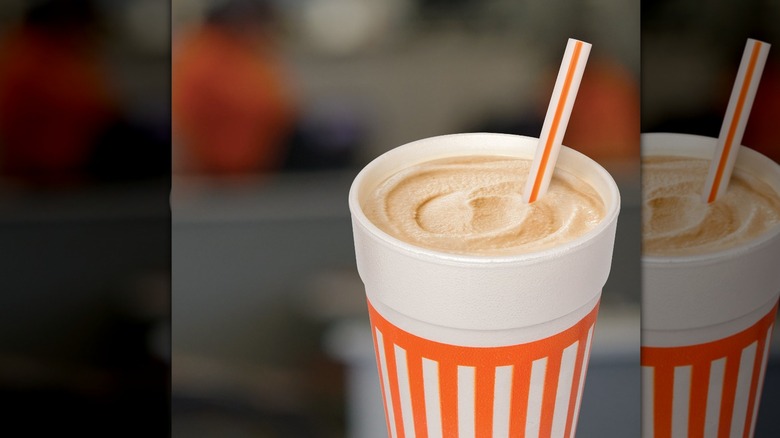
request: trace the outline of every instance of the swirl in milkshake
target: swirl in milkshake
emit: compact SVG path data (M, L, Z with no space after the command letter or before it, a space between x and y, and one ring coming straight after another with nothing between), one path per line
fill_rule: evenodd
M364 202L363 209L370 220L383 231L401 240L426 248L451 253L489 256L519 254L542 250L583 235L595 227L604 218L605 210L602 199L592 187L574 175L557 168L546 195L530 205L523 201L521 194L531 166L530 160L501 156L465 156L428 161L405 169L382 182Z
M715 202L707 204L702 195L710 161L705 159L669 156L655 156L642 158L642 185L643 199L642 220L643 254L653 256L677 256L709 253L733 247L756 238L775 227L780 226L780 198L769 185L736 168L730 180L728 188Z

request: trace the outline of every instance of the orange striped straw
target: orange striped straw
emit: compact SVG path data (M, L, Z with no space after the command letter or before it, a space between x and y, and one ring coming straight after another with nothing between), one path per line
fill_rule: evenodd
M725 192L731 176L750 112L767 58L770 44L752 39L748 39L734 84L724 119L717 142L715 154L711 163L703 194L705 201L711 203L717 199L720 193Z
M564 135L568 123L592 44L569 38L539 139L539 143L541 147L537 147L527 182L523 194L523 199L528 203L534 202L547 191Z

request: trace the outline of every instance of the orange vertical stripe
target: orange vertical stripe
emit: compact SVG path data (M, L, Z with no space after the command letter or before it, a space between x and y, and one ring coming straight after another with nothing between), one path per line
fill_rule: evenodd
M529 202L533 202L537 199L542 180L544 176L551 152L553 142L557 134L558 129L574 75L578 62L583 44L580 40L575 43L571 61L568 67L561 94L561 98L558 102L551 125L550 133L545 144L541 161L537 175L529 198Z
M575 342L588 332L595 322L598 311L598 304L582 320L562 332L540 340L528 343L495 347L473 347L444 344L419 337L404 331L393 325L382 317L374 308L369 306L372 325L382 333L386 343L391 343L403 348L408 354L422 356L438 362L468 366L498 366L513 365L520 362L533 361L547 356L550 351L561 351Z
M706 400L711 370L711 362L726 357L726 367L723 383L718 431L718 436L729 436L735 400L740 358L743 349L753 343L757 343L756 361L753 366L748 403L747 418L743 436L749 436L753 414L757 408L756 403L756 396L761 389L759 383L764 351L768 337L768 333L778 311L778 303L772 309L753 325L739 332L725 338L706 343L677 347L641 347L641 365L654 368L654 388L669 388L665 395L655 394L654 407L654 425L657 437L667 436L671 429L673 374L674 367L692 365L691 390L689 402L689 425L688 436L694 437L702 436L706 419ZM661 409L663 398L668 398L668 408Z
M553 419L554 414L561 363L561 354L559 353L548 357L545 373L543 393L541 413L540 430L540 436L547 437L551 435Z
M718 429L718 437L729 438L735 400L740 358L739 354L729 354L726 358L726 363L723 382L723 388L720 411L720 415Z
M766 331L774 321L778 310L778 303L769 312L753 325L731 336L710 342L678 347L641 347L641 365L646 366L677 366L690 365L696 361L707 360L711 361L725 357L730 352L740 350L764 336Z
M406 351L406 367L409 377L415 435L424 438L427 434L428 414L425 410L425 396L422 366L422 356L438 363L441 418L443 437L458 437L458 365L475 367L475 395L478 399L476 404L475 421L479 434L492 435L492 421L495 380L495 368L499 366L512 366L509 428L512 437L524 437L532 362L549 355L551 351L557 352L560 369L560 356L565 348L578 341L584 344L596 320L598 309L598 304L581 320L562 332L540 340L528 343L496 347L472 347L444 344L416 336L403 330L386 320L369 302L369 309L375 345L380 332L383 339L387 364L385 372L388 378L388 388L382 387L386 416L391 407L395 412L387 426L395 425L400 437L404 433L394 347L398 346ZM377 362L381 368L378 349L376 350ZM551 394L554 403L555 393L554 389ZM558 370L554 374L557 381ZM579 371L575 379L581 377ZM390 391L385 398L385 391Z
M692 370L689 403L689 411L688 434L688 438L703 438L704 434L706 414L707 401L709 386L710 372L711 362L703 362L692 365Z
M475 374L475 418L476 438L493 438L493 417L495 382L495 368L486 366L476 367Z
M745 425L743 431L743 437L748 438L752 424L753 412L755 408L755 401L757 393L759 390L758 385L763 359L764 348L767 340L765 335L758 340L756 353L754 361L751 379Z
M387 397L386 399L385 388L382 379L382 369L381 360L378 349L376 329L372 326L372 334L373 338L376 361L380 383L380 387L385 415L386 424L388 436L390 436L390 431L391 431L388 412L386 403Z
M422 363L422 358L417 355L412 355L407 350L407 358L408 372L410 387L410 392L414 422L414 426L416 438L427 438L427 417L425 405L424 386Z
M674 368L670 366L659 366L654 369L653 383L654 389L653 395L654 431L655 438L671 438L672 424L672 408L674 377Z
M510 421L509 436L521 438L525 438L525 426L527 417L528 397L530 387L531 363L524 363L520 365L513 366L511 399L510 406Z
M564 432L564 437L568 437L573 436L572 430L576 404L579 393L580 378L582 373L582 369L585 359L584 354L587 347L587 336L588 332L585 332L583 337L579 340L575 362L574 372L567 413L567 417Z
M745 77L742 85L740 91L733 116L731 120L724 145L724 149L721 155L708 199L708 203L712 202L716 199L728 156L733 142L737 125L743 110L747 94L756 65L762 42L756 42L752 50Z
M398 438L403 438L405 437L402 414L401 410L397 371L394 348L394 344L386 339L385 342L385 356L387 364L387 368L389 381L389 386L395 419L396 430Z
M443 437L458 437L458 396L457 385L458 381L457 370L457 366L451 364L439 363L439 382L442 420L441 418Z

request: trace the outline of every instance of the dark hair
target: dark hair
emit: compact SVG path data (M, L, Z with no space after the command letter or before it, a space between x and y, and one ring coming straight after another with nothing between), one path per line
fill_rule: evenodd
M55 29L69 29L91 25L95 21L96 15L95 6L91 0L41 0L32 5L25 13L24 20L26 24L36 26Z
M247 23L265 23L273 19L272 9L268 1L262 0L226 0L220 2L208 11L206 21L211 24L231 26Z

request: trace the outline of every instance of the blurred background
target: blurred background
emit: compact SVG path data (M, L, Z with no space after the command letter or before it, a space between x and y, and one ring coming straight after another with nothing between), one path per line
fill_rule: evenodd
M392 0L3 0L0 5L0 273L0 394L5 428L33 436L52 431L106 436L249 437L384 437L384 422L361 282L356 273L346 195L353 177L372 158L400 144L434 135L478 130L538 136L567 38L574 37L594 44L564 143L600 161L619 182L623 201L612 272L604 293L578 430L583 437L639 436L639 231L638 132L663 130L716 135L746 37L777 43L780 4L761 0L713 0L705 8L680 0L637 1L609 0ZM771 51L743 143L777 159L778 52ZM769 416L779 408L778 348L773 347L756 436L777 436L778 423Z
M492 131L538 136L568 37L594 44L564 143L603 163L619 182L623 202L612 274L604 292L577 436L639 436L639 212L638 208L639 96L639 2L616 0L557 1L319 0L273 1L246 0L172 0L172 18L172 430L175 437L381 437L386 431L362 284L356 272L347 197L349 185L361 167L380 154L406 142L435 135L474 131Z
M0 403L3 407L2 435L46 436L54 433L81 436L169 436L170 330L170 208L170 4L160 0L28 0L0 1L0 264Z
M641 69L641 116L642 132L676 132L718 137L723 118L747 39L752 38L772 44L742 142L746 146L756 150L780 163L780 132L776 129L780 110L780 29L780 3L760 0L714 0L704 4L691 0L658 0L642 2ZM780 335L775 327L755 433L756 437L780 436L780 423L774 414L780 410Z

